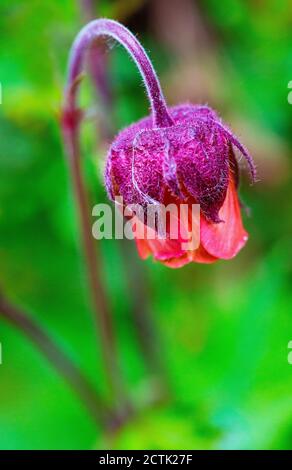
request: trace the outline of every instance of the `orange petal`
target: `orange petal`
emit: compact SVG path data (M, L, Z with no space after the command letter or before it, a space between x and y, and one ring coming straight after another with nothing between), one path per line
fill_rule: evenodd
M212 256L223 259L229 259L234 257L241 249L247 241L248 235L243 226L238 198L234 180L231 176L225 200L219 212L219 217L225 222L222 222L215 224L208 221L201 215L201 243L207 252Z
M192 261L194 262L206 264L210 264L215 262L219 259L218 258L213 256L206 251L202 245L201 243L200 246L197 250L193 251L192 256Z
M170 260L160 261L160 262L166 266L172 268L178 268L182 267L187 264L191 262L192 262L192 260L191 256L187 253L186 253L180 257L176 258L168 259Z
M138 239L136 238L135 240L137 248L138 253L140 257L140 258L144 260L147 259L152 252L151 251L146 240L142 239Z

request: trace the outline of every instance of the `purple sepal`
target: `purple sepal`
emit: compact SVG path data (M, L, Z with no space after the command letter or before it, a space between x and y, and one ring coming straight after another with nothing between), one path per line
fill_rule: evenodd
M174 124L169 127L153 128L151 117L145 118L122 131L116 138L109 151L106 168L106 187L111 198L118 195L123 197L125 204L139 203L144 206L148 203L165 203L165 193L169 192L178 199L200 204L202 211L206 218L216 223L220 222L219 211L225 199L230 174L234 172L236 165L232 149L232 145L236 146L247 159L253 178L256 173L251 157L229 130L220 120L215 111L205 106L181 105L168 109Z

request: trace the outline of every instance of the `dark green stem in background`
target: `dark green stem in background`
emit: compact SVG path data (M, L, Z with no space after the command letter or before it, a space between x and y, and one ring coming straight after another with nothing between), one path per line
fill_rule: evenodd
M116 418L98 394L93 386L84 374L60 348L42 327L28 314L6 300L0 292L0 315L9 323L14 326L24 334L37 348L47 359L61 376L65 379L87 408L90 415L98 425L102 426L108 429L115 427Z
M126 240L119 240L119 244L124 260L124 265L126 272L126 280L128 285L128 289L131 294L130 298L132 304L130 309L130 313L142 353L146 364L150 372L159 375L160 379L165 378L161 376L165 374L164 367L160 356L160 352L158 344L158 340L153 319L153 312L150 302L150 298L149 285L145 269L138 258L136 250L133 242Z
M113 325L110 308L102 279L102 274L101 267L99 262L98 247L94 242L92 234L88 197L83 179L81 165L81 159L79 139L79 121L77 117L75 122L74 116L66 116L65 112L62 123L65 146L71 173L72 185L77 207L80 227L82 246L85 260L92 303L95 313L98 331L101 341L106 373L110 388L116 400L119 398L124 402L124 394L121 382L117 356Z

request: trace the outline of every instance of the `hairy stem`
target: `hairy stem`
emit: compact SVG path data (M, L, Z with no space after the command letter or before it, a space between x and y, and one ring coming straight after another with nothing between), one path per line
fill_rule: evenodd
M71 51L66 92L66 101L65 106L69 109L74 110L76 105L76 96L78 85L78 78L82 72L86 52L90 49L95 40L101 37L111 38L116 40L123 45L135 62L142 76L147 92L151 107L153 118L153 124L157 127L166 127L172 125L173 121L169 115L159 81L152 65L144 49L131 32L121 24L115 21L106 19L99 19L90 22L80 31L73 44Z
M132 304L130 311L133 322L145 361L152 372L161 374L162 366L156 340L155 329L151 315L152 314L149 302L149 296L147 292L147 281L145 271L136 258L133 247L125 240L119 240L119 246L124 259L124 263L129 291L131 292ZM102 137L113 136L113 127L109 122L109 116L113 116L113 110L112 95L107 78L108 74L108 69L103 48L105 44L100 44L94 43L94 47L90 48L88 58L90 73L98 96L105 115L105 119L101 126L100 132ZM82 12L88 21L93 19L96 13L95 9L96 3L92 0L81 0L80 4Z
M102 273L96 255L94 242L91 233L91 227L87 196L82 176L80 160L80 129L81 115L77 105L77 99L81 73L83 68L86 52L93 51L92 47L98 38L107 37L115 39L123 45L137 64L145 83L152 109L154 125L159 126L168 126L172 124L160 86L159 82L151 63L143 48L132 34L123 26L113 20L100 19L91 22L82 29L75 40L71 50L67 83L65 91L65 99L63 108L62 123L64 139L69 161L72 177L75 196L78 208L84 251L94 307L99 318L105 363L110 383L116 396L121 393L121 384L119 372L111 317L102 281Z
M91 22L82 29L75 40L71 50L67 83L65 91L65 98L63 107L62 124L64 140L69 160L75 196L78 208L82 239L93 303L100 324L105 364L109 381L115 396L121 395L121 384L114 338L112 321L106 295L102 281L102 272L96 256L95 245L91 233L91 227L87 196L81 170L80 137L80 131L81 113L78 108L77 103L78 91L86 53L94 51L93 47L97 39L106 37L115 39L123 45L136 63L144 81L150 101L154 126L162 127L172 125L172 120L168 113L166 105L157 76L145 51L133 35L123 26L115 21L104 19L99 19Z

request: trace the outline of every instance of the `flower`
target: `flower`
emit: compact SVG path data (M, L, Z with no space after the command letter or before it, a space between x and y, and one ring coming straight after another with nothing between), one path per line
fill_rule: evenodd
M125 48L136 64L144 82L151 108L151 115L123 130L114 141L110 148L106 162L105 181L108 194L111 199L122 196L124 206L139 204L143 209L143 215L135 219L135 232L137 247L140 255L143 259L150 255L167 266L178 267L190 262L211 263L219 259L229 259L234 257L246 243L248 236L243 226L238 195L239 171L234 151L236 147L245 158L249 166L252 180L255 180L255 167L251 156L229 129L221 120L215 111L206 106L187 104L168 108L165 101L156 73L148 56L136 37L126 28L118 22L107 19L99 19L91 22L82 29L76 38L71 50L63 114L63 129L65 139L73 150L72 160L78 155L77 141L81 115L76 106L76 99L86 53L97 38L108 37L117 41ZM187 216L183 217L178 210L178 220L184 228L176 238L172 238L169 230L170 222L166 227L166 234L164 238L158 237L138 236L148 224L145 212L149 203L166 205L170 203L176 207L187 205ZM200 204L200 240L198 246L186 246L184 235L192 230L192 204ZM158 227L153 224L150 228L159 235Z
M236 138L210 107L186 104L169 108L169 114L173 122L171 126L157 128L153 125L151 116L145 118L122 131L111 145L107 159L105 177L107 191L110 198L122 197L125 205L139 204L146 208L147 203L172 204L200 204L200 245L192 251L185 247L181 238L174 240L167 237L160 239L136 238L138 252L143 259L151 255L157 260L170 267L180 267L190 262L212 263L220 259L229 259L234 257L246 243L248 236L242 224L240 205L237 192L239 178L238 167L233 148L237 147L247 160L253 180L255 176L255 169L252 159Z

